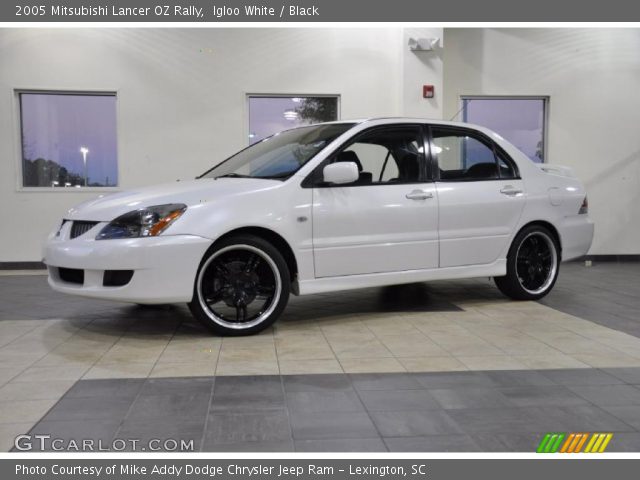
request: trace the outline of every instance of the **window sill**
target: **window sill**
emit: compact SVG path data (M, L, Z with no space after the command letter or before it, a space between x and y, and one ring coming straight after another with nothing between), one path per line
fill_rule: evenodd
M74 194L83 193L113 193L122 191L121 187L45 187L19 187L15 190L19 193L76 193Z

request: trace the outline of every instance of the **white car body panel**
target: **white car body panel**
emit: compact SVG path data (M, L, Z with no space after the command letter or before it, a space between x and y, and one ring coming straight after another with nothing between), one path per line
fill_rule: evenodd
M562 250L562 261L585 255L591 246L594 226L586 214L577 214L586 194L582 183L563 168L546 172L495 133L482 127L465 124L406 118L361 121L326 147L286 181L242 178L203 179L177 182L104 196L70 209L64 219L102 222L85 234L72 240L68 234L69 222L52 232L44 248L44 261L50 269L49 283L55 290L78 295L140 303L169 303L190 301L199 264L206 252L221 236L240 228L257 228L277 234L291 248L297 268L293 293L306 294L420 281L505 275L506 256L513 238L522 227L532 222L545 222L558 232ZM373 126L403 124L453 125L479 131L488 136L507 152L517 165L522 179L469 182L432 182L378 186L303 188L301 182L339 146L356 134ZM187 211L158 237L128 239L95 240L96 233L110 221L123 214L139 208L169 203L187 204ZM135 270L130 283L121 287L102 287L100 281L104 270ZM85 270L85 285L74 285L61 281L55 272L58 267ZM422 200L409 200L406 195L417 189L432 195ZM506 187L522 190L522 195L508 196L499 192Z
M315 265L315 277L320 278L327 277L437 268L439 259L438 248L438 214L435 185L419 183L378 186L342 187L313 189L313 242ZM407 199L406 195L415 190L419 190L433 197L420 201Z
M439 225L440 253L440 267L448 267L494 263L508 249L512 235L520 219L525 202L525 195L506 196L499 191L506 188L523 189L521 180L496 180L494 181L464 182L449 182L437 183L440 218Z

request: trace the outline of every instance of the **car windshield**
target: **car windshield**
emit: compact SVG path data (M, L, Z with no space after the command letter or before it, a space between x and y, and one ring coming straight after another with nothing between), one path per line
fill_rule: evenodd
M279 133L265 139L241 151L203 174L199 178L237 177L244 178L286 179L292 175L300 168L330 143L355 125L351 123L335 123L297 128Z

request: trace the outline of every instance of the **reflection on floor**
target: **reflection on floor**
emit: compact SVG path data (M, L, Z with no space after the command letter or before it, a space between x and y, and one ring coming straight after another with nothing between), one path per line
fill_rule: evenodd
M532 431L532 423L519 433L539 433L547 424L537 417L551 404L573 415L574 423L556 415L557 424L581 430L607 425L615 432L634 432L633 418L640 418L634 367L640 367L640 324L637 313L640 306L640 264L602 264L588 269L578 264L564 265L557 288L542 302L511 302L502 297L489 280L439 282L294 298L279 323L259 336L240 338L214 338L193 321L184 307L148 309L69 297L50 292L43 276L0 276L0 449L10 449L16 434L28 431L70 390L37 427L61 428L48 433L85 431L91 425L107 437L134 433L142 424L135 411L181 417L180 410L204 415L195 420L185 419L185 431L191 436L197 422L203 430L198 448L217 449L247 442L253 427L260 438L263 424L294 433L263 448L302 449L403 449L504 449L500 434L516 434L519 416L542 423ZM238 383L266 381L286 386L288 375L328 374L350 384L362 374L390 372L385 378L412 379L420 388L397 388L406 395L381 394L383 410L377 411L357 386L349 395L329 390L327 404L359 409L342 413L346 423L325 420L341 410L308 412L317 408L314 395L276 395L273 406L278 413L261 420L260 396L240 388L236 400L258 416L235 433L222 417L236 414L223 403L217 414L215 389L238 376ZM74 399L76 389L96 389L115 403L102 409L110 418L97 418L94 410L70 419L63 416L74 407L91 403ZM602 375L619 385L615 389L553 382L552 369L567 369L567 375ZM451 389L423 383L424 372L460 372L440 375L460 378ZM154 378L168 378L169 397L144 393ZM616 412L603 411L617 396L626 399ZM323 421L336 435L326 432L315 438L313 432ZM174 390L199 390L185 401ZM509 372L510 383L494 382L504 370ZM117 392L138 388L135 395L121 399ZM529 377L544 378L552 383L529 384ZM529 446L531 434L512 444ZM437 435L418 444L406 439ZM208 414L201 407L209 402L212 391L214 401ZM374 430L376 435L363 437L359 432ZM487 432L494 423L502 430ZM477 385L477 378L494 379ZM203 425L204 417L218 421ZM486 432L496 441L482 440ZM612 375L593 368L612 369ZM143 429L140 436L157 434ZM366 438L364 443L346 441ZM604 398L593 399L600 390Z

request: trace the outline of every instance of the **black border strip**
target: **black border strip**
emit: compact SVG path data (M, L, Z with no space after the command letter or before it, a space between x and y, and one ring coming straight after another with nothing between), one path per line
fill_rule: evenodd
M0 262L0 270L42 270L47 268L43 262L34 261L17 261L13 262Z

